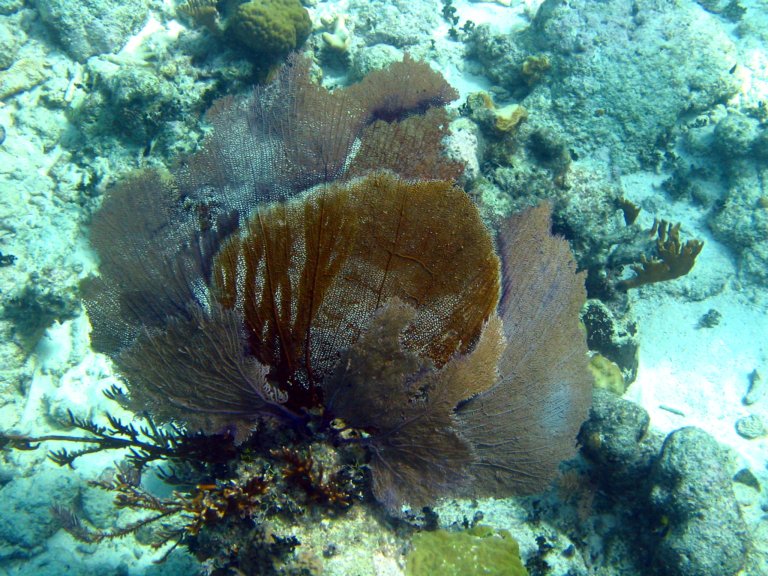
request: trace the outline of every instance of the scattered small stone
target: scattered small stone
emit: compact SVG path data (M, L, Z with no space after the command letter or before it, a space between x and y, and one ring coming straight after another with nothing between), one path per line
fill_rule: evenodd
M733 479L734 481L744 485L752 488L759 492L761 488L759 481L751 471L747 468L743 468L737 472Z
M749 383L747 391L742 401L744 405L751 405L757 402L762 396L765 390L765 382L758 370L754 369L749 375Z
M685 416L684 412L678 409L665 405L659 405L659 408L666 411L679 416Z
M722 314L715 309L709 309L699 320L697 326L698 329L707 328L712 328L718 325L722 318Z
M765 423L760 416L754 414L739 419L736 423L735 427L738 434L744 438L749 439L754 439L766 436L768 433Z
M4 267L13 265L17 258L16 256L9 254L4 254L0 251L0 267Z
M329 544L324 548L322 553L324 558L330 558L338 554L338 548L335 544L331 543L332 544Z

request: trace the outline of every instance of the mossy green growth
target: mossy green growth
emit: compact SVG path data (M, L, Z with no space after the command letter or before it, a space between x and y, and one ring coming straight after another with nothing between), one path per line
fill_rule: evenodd
M588 367L594 378L594 387L608 390L620 396L624 394L627 388L623 375L619 366L605 357L598 353L595 353L590 360Z
M299 0L252 0L238 6L230 21L228 27L241 44L259 57L269 61L278 59L303 45L311 32L312 26L308 12L301 4Z
M487 526L476 526L468 530L457 532L449 532L442 530L418 533L413 538L413 549L406 558L406 576L430 576L434 575L451 576L529 576L520 559L518 542L505 530L496 530Z

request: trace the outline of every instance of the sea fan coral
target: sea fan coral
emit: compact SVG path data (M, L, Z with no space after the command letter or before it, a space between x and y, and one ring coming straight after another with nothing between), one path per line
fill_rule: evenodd
M369 453L375 496L393 512L402 504L424 505L445 494L505 494L538 489L572 448L574 435L589 406L591 389L585 343L577 318L586 293L565 240L551 236L549 208L541 205L503 222L495 242L468 196L452 182L462 168L440 154L448 118L443 106L456 95L439 74L409 58L349 88L329 92L310 81L308 61L293 57L272 85L257 89L249 99L219 101L209 115L215 129L201 151L187 159L173 175L145 171L113 188L93 222L92 240L101 258L101 276L83 285L84 298L93 324L93 346L110 355L126 381L135 408L206 431L236 428L240 440L265 420L329 437L338 445L363 445Z

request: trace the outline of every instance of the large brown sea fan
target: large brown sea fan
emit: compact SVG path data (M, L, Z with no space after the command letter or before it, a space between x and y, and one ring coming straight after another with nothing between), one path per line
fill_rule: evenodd
M263 419L311 430L322 426L332 437L341 426L361 432L354 441L368 448L375 496L393 512L402 504L424 505L445 494L499 495L538 489L573 448L573 439L591 401L585 342L577 317L586 294L566 242L551 235L549 209L542 205L503 222L495 241L468 196L452 182L460 167L439 154L448 119L443 105L455 95L439 74L407 58L392 71L377 72L360 85L331 93L310 82L308 62L295 58L271 86L257 90L249 100L224 100L212 112L213 136L173 176L149 172L130 178L111 191L94 220L92 239L102 259L101 277L85 283L84 297L94 328L93 347L110 355L125 378L135 407L208 431L236 425L241 439ZM404 73L410 79L406 90L396 82Z

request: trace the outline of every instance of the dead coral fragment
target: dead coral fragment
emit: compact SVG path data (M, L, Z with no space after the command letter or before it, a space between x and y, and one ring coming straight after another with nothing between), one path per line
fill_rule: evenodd
M352 36L346 25L348 15L344 14L338 14L333 22L332 32L324 32L321 37L327 47L332 50L339 53L344 53L348 52L352 42Z
M680 223L673 225L664 220L655 220L650 232L651 237L657 233L656 249L658 255L649 260L645 255L641 255L641 263L630 266L637 276L619 283L619 288L626 290L644 285L677 278L686 274L692 269L696 258L702 250L704 242L694 239L682 244L679 237Z

